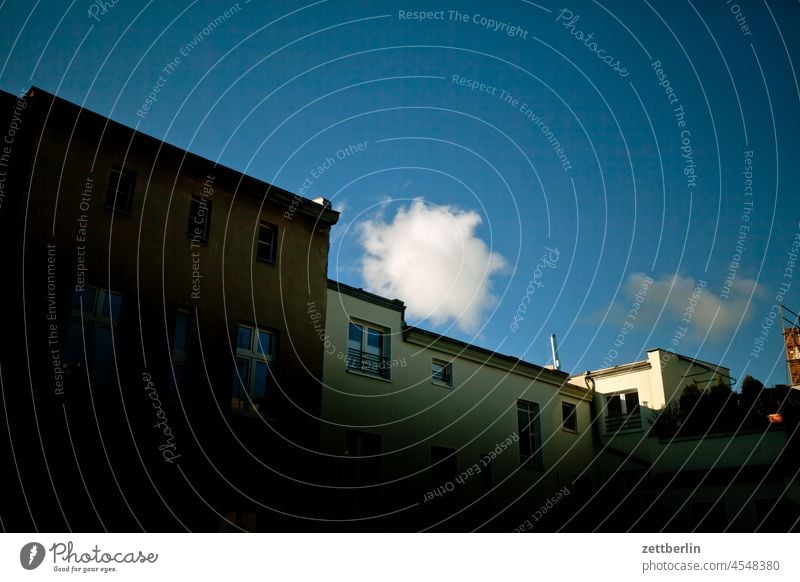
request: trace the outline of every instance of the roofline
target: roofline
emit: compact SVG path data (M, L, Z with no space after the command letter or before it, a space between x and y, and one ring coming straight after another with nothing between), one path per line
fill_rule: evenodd
M680 359L700 366L708 369L712 371L718 371L722 370L727 371L729 376L730 369L724 366L707 362L686 356L676 353L675 355Z
M131 141L134 149L144 148L151 149L160 156L176 157L180 160L178 165L189 175L194 175L201 180L210 175L214 176L215 181L233 192L251 196L289 210L294 214L298 214L332 227L339 219L339 213L332 209L329 201L319 203L224 165L218 163L133 128L53 94L37 86L31 86L25 94L25 99L33 102L43 99L50 102L50 109L59 108L70 111L91 122L107 124L105 131L131 133L136 139ZM58 122L62 117L51 115L49 123Z
M594 377L611 375L644 369L649 369L651 366L649 360L638 360L638 361L622 364L615 366L593 370L589 370L576 374L570 375L571 378L588 375ZM695 364L713 371L726 370L729 376L730 369L726 367L687 356L668 350L661 348L652 348L645 351L648 353L659 351L672 355L687 362Z
M403 329L403 339L407 342L449 353L458 357L475 361L484 364L490 363L495 365L502 364L499 367L521 373L532 378L539 379L555 385L560 388L568 384L569 376L566 372L554 370L482 347L416 327L406 325ZM570 386L582 392L586 389L576 385Z
M329 278L327 281L327 287L332 290L349 295L354 297L404 314L406 306L403 301L396 299L388 299L378 295L350 285Z
M327 284L328 289L383 307L400 312L402 323L402 338L406 342L443 352L484 365L488 364L555 385L563 395L585 400L590 398L588 389L568 382L569 376L566 372L554 370L511 356L500 353L427 330L405 324L403 316L406 307L403 301L396 299L387 299L378 295L329 278Z
M590 376L594 377L614 375L628 372L649 369L652 367L649 360L641 360L611 367L594 370L590 370L569 376L572 378L580 376Z

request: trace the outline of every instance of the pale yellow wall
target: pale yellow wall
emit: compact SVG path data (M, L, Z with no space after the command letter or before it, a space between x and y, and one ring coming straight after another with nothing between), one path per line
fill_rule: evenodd
M592 453L588 402L559 394L559 386L457 357L453 363L453 389L436 385L430 379L432 358L454 360L451 355L404 341L401 334L401 313L337 291L329 290L327 308L327 340L322 401L323 441L332 453L340 453L344 447L344 429L328 423L341 423L360 430L381 434L384 454L382 470L385 479L396 478L416 468L420 471L416 486L424 488L429 486L430 445L439 445L457 449L459 470L466 469L506 438L518 431L516 412L517 398L536 402L540 405L544 471L521 469L511 481L521 490L543 475L543 488L558 488L587 465ZM391 369L391 382L346 370L347 326L350 317L392 329L391 360L401 363ZM492 470L494 482L520 468L518 447L515 443L495 459ZM561 429L561 401L578 404L578 435ZM464 485L464 492L475 491L481 484L477 476Z
M720 379L729 385L729 369L721 368L715 372L704 367L681 359L671 353L660 350L655 350L648 353L654 368L658 370L662 377L661 381L663 386L664 396L666 401L679 398L685 386L696 382L701 389L705 389L714 384Z

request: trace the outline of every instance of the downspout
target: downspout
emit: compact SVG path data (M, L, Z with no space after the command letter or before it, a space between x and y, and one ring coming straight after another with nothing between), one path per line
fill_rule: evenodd
M591 398L589 403L590 407L590 414L593 438L594 442L602 445L602 439L599 427L598 414L597 414L595 398L596 394L595 387L595 381L590 375L591 371L587 370L585 374L585 382L586 386L591 392Z

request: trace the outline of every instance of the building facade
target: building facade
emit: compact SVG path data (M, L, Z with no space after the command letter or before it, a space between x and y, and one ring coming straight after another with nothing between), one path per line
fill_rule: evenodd
M322 405L322 442L331 458L331 485L338 486L339 503L325 503L332 519L357 515L365 529L497 530L509 531L523 527L547 532L565 523L571 510L591 487L591 475L584 470L592 452L588 389L569 383L567 374L516 359L405 324L403 302L389 300L332 280L329 285L324 333L319 334L326 351Z
M5 265L12 275L2 289L9 316L4 322L2 368L11 439L3 453L10 466L17 466L10 509L3 514L6 526L14 529L87 530L262 528L308 527L300 516L311 494L318 437L323 351L313 330L304 324L306 303L313 300L324 314L329 230L339 217L325 200L311 201L140 133L36 88L20 97L3 94L4 109L16 127L14 144L5 159L1 217Z
M744 403L732 389L732 380L728 368L660 349L648 350L645 360L587 372L570 378L571 382L587 386L594 393L592 411L597 452L593 463L600 483L590 503L581 509L603 531L786 531L792 528L800 505L800 485L796 478L799 463L787 452L793 449L794 428L767 422L766 415L761 424L744 423L748 411L737 411ZM697 404L700 394L721 394L710 407ZM694 401L681 400L687 388L698 396ZM726 424L719 419L732 411L737 421Z

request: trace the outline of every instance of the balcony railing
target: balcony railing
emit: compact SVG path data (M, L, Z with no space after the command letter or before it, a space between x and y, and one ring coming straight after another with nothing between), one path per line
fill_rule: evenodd
M348 368L374 374L386 378L389 376L389 368L388 359L382 356L373 354L350 348L348 349L347 366Z
M613 416L608 416L606 419L606 433L615 433L619 431L627 431L642 430L642 420L639 410L627 415Z

